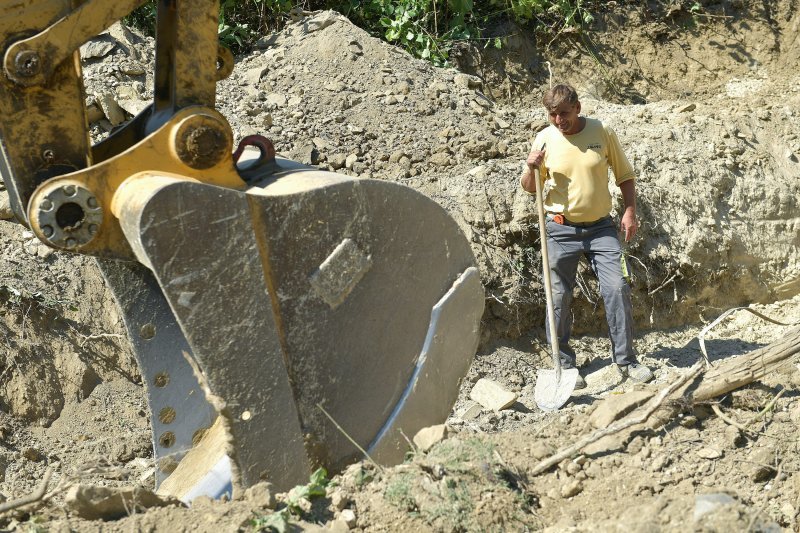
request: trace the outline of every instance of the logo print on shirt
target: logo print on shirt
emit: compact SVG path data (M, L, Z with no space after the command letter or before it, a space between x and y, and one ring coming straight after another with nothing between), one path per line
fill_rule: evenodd
M587 149L601 149L601 144L597 143L592 143L587 146Z

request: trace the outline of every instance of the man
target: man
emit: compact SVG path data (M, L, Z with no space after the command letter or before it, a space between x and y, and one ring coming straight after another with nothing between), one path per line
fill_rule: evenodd
M562 84L553 87L545 93L542 102L549 115L550 125L536 136L521 179L523 190L535 195L534 169L540 166L545 192L544 205L547 215L546 229L556 327L562 368L573 368L576 364L576 355L569 345L572 323L571 306L579 260L584 255L598 278L609 328L613 361L624 376L634 381L645 382L653 378L652 372L636 360L633 344L633 324L630 287L622 275L622 255L615 225L610 216L611 200L608 184L608 168L613 170L616 184L621 190L625 206L619 225L626 241L633 238L638 228L635 212L635 174L621 147L614 131L599 120L580 116L581 105L574 87ZM579 376L575 389L587 387L583 377ZM547 336L552 335L547 324Z

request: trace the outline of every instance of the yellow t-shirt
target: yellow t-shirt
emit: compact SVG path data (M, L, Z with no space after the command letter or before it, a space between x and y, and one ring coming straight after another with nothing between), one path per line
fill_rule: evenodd
M578 134L564 135L555 126L551 125L538 133L533 142L533 147L538 150L545 146L545 158L541 174L545 183L544 190L548 192L544 200L545 209L549 212L562 214L571 222L591 222L609 216L611 209L611 197L608 187L608 168L613 169L616 185L635 178L634 170L623 152L615 132L598 119L586 118L585 127Z

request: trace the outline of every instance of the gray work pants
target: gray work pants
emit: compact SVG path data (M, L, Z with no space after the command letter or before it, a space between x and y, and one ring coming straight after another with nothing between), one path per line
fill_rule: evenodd
M613 362L622 365L636 362L633 344L633 323L630 286L623 277L621 266L621 249L615 225L611 216L587 226L562 225L555 222L548 215L546 226L555 318L562 366L567 368L576 366L576 356L574 350L569 346L572 324L571 304L576 283L577 268L581 257L585 256L599 280L600 292L603 299L609 332ZM549 320L546 324L548 340L550 339Z

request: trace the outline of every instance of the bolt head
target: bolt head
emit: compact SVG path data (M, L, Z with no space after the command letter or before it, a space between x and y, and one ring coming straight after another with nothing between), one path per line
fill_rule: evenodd
M41 59L37 51L31 50L22 50L14 57L14 63L17 75L24 77L32 77L40 73L41 65Z

